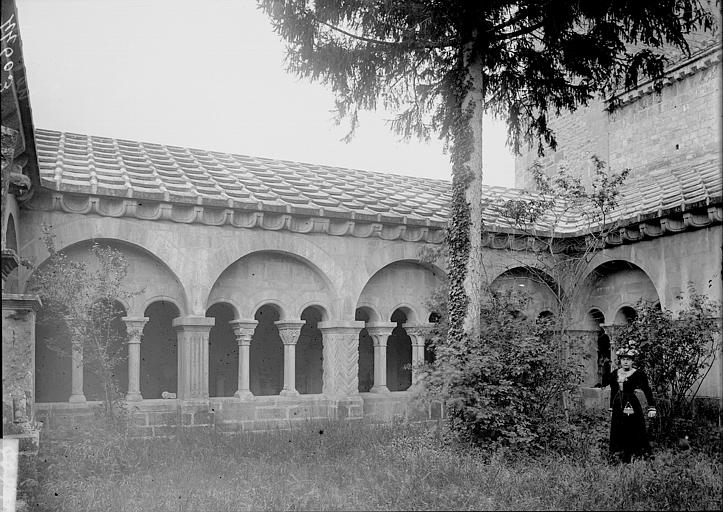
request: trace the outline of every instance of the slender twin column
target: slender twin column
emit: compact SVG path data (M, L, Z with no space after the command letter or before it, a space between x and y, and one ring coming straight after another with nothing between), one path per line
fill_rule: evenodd
M255 320L234 320L229 323L233 330L238 346L239 351L238 372L238 387L234 396L243 400L253 398L253 394L250 390L250 347L253 335L258 322Z
M74 403L83 403L87 401L83 390L83 353L82 346L76 346L74 343L71 350L71 395L69 398L69 402Z
M283 388L280 393L281 396L295 396L299 394L295 387L295 347L300 335L301 327L306 323L302 321L276 321L275 323L284 346L284 383Z
M171 324L177 330L178 344L178 380L177 399L182 400L207 400L209 396L208 387L208 374L209 336L210 330L215 323L215 317L188 316L175 318Z
M346 397L358 394L358 369L359 353L358 348L360 331L364 326L364 322L352 321L354 322L321 322L317 325L323 335L323 386L322 391L326 396Z
M123 317L122 319L125 323L128 336L128 388L126 400L131 401L142 401L142 396L140 390L140 353L141 341L144 327L150 318L147 317Z
M388 393L387 380L387 359L386 355L387 347L387 341L393 330L397 324L395 323L380 322L378 323L369 323L366 327L367 331L372 339L374 348L374 384L370 391L373 393Z
M422 325L405 326L405 330L411 339L412 345L412 385L419 381L419 367L424 361L425 340L428 337L433 326L430 324L420 324Z

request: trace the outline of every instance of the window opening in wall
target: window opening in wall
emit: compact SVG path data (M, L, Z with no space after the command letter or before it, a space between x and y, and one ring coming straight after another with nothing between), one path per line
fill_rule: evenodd
M162 398L162 392L177 393L178 381L178 375L177 334L172 325L173 319L181 315L178 309L173 303L165 301L152 302L146 309L143 316L150 318L144 327L141 345L140 380L141 395L146 399L157 399Z
M274 322L280 319L279 311L271 305L264 305L256 312L255 319L259 322L255 329L250 348L250 391L257 396L263 396L278 395L283 387L284 350L282 341L277 328Z
M424 356L424 363L433 363L436 359L436 355L435 348L431 345L429 341L425 339ZM441 315L433 311L428 318L428 322L432 324L438 324L441 320Z
M300 394L322 394L323 372L323 344L322 333L317 326L322 319L322 314L317 308L309 307L302 312L301 319L307 322L302 326L300 336L297 342L296 351L295 373L296 379L295 383L296 389Z
M637 317L637 313L635 309L629 306L625 306L619 309L615 317L615 324L620 325L625 325L629 324L634 321Z
M219 303L211 306L206 313L206 317L215 317L215 324L211 329L209 335L209 397L232 397L236 391L238 386L238 348L232 328L229 322L234 319L234 310L229 304Z
M602 326L605 322L604 314L596 308L588 312L594 329L597 333L596 345L597 349L597 370L595 387L602 387L606 382L611 370L611 347L610 338Z
M411 339L402 325L407 322L407 315L400 309L396 309L391 317L391 321L397 324L387 342L387 386L390 391L402 391L408 389L411 385L411 380L412 346Z
M374 354L373 341L366 328L360 330L358 345L359 356L358 359L358 392L369 392L374 384ZM368 312L363 309L357 309L355 315L355 320L367 323L371 320Z
M17 239L14 216L10 214L7 221L7 225L5 241L5 247L14 251L18 257L19 255L17 245ZM5 287L4 289L5 293L19 293L18 278L18 268L14 268L7 276L5 282Z

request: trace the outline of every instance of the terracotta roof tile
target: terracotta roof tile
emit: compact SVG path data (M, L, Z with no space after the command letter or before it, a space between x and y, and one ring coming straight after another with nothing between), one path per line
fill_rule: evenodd
M311 215L327 215L386 222L445 223L449 213L450 183L443 181L215 152L36 129L36 140L42 183L48 188L64 191L248 209L262 209ZM620 208L612 215L631 220L683 209L688 205L720 202L723 189L719 155L710 155L680 164L637 170L621 192ZM488 227L510 228L509 223L500 218L500 206L504 201L529 199L535 194L519 189L486 186L485 220ZM583 220L568 213L559 229L563 232L574 233L586 228ZM550 223L550 218L541 220L540 227Z

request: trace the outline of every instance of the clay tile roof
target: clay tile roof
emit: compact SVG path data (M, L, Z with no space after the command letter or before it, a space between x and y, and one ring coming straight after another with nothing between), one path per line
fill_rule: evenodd
M244 209L282 211L293 213L393 222L420 222L440 226L446 224L451 196L450 183L445 181L222 153L37 129L36 137L42 185L52 190ZM620 206L610 217L634 221L705 204L720 204L723 193L720 156L716 154L681 163L642 170L633 174L621 191ZM485 187L485 221L488 229L511 230L510 225L500 218L500 205L509 200L525 200L534 197L534 193L515 188ZM579 233L588 227L584 219L567 212L557 227L560 233ZM560 206L540 222L542 228L564 209Z

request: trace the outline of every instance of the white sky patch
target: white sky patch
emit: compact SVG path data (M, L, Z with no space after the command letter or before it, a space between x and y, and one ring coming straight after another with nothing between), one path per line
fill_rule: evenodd
M321 84L313 84L286 73L284 63L285 47L253 0L63 0L17 0L34 122L41 128L249 155L432 178L451 180L451 165L440 141L402 143L383 123L392 114L381 112L362 113L356 137L349 145L339 140L346 134L346 127L333 125L333 94ZM484 154L484 181L491 185L514 186L514 160L506 146L504 123L490 119L486 126Z

